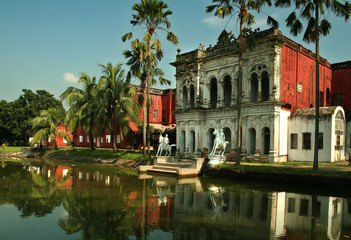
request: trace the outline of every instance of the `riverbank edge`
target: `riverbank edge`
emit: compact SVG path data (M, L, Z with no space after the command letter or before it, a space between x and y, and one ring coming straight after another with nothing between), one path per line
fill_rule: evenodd
M351 187L351 176L335 175L328 175L321 172L313 173L303 173L305 172L297 173L268 170L270 171L257 169L257 165L255 169L231 168L225 168L213 167L211 168L205 167L201 175L218 178L235 179L255 182L260 181L291 184L304 184L313 185L344 186ZM65 154L65 151L50 150L42 153L36 153L33 155L28 156L22 152L16 153L6 153L6 156L17 158L36 158L38 157L49 160L60 160L83 163L92 163L101 164L106 166L126 168L133 171L137 172L137 168L142 165L149 165L150 163L145 164L143 161L139 161L127 159L117 159L80 156L73 157ZM289 166L295 168L299 168L299 166Z
M220 178L226 178L235 179L253 182L260 182L260 181L277 183L282 184L280 183L303 185L322 186L335 187L333 186L351 187L351 176L333 175L329 175L318 172L316 173L296 173L286 172L267 171L255 169L256 170L250 170L238 168L215 168L206 168L204 171L204 176Z
M119 159L113 158L94 157L90 156L73 156L67 153L74 150L56 150L36 151L34 152L26 150L21 152L12 152L7 153L3 152L0 152L0 155L2 158L6 158L14 160L28 159L40 159L52 161L53 160L63 161L75 163L87 163L98 164L118 168L122 168L137 172L137 168L141 165L146 165L150 164L143 161L120 158Z

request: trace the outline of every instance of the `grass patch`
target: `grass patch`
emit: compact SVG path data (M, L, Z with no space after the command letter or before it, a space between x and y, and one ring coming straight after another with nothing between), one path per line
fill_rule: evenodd
M142 151L122 150L118 150L117 152L113 152L113 150L109 149L97 149L92 151L89 149L74 149L76 150L68 149L58 149L60 150L51 151L48 153L48 157L51 158L55 158L62 159L62 158L70 160L70 159L85 158L108 159L117 159L115 160L122 159L138 161L142 161L143 162L148 161L148 156L144 156Z
M7 153L14 152L21 152L22 148L21 146L5 146L4 148L0 146L0 152L9 152Z

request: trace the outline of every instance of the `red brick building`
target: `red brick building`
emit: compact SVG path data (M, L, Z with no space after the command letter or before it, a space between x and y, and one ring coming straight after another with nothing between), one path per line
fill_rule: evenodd
M298 44L290 40L287 40L281 49L281 101L284 102L289 103L291 109L315 107L316 83L315 78L316 66L314 53ZM331 81L332 77L332 70L330 64L325 59L321 58L319 68L320 74L319 87L320 91L319 93L320 97L319 106L331 106L331 93L332 85Z
M332 65L332 99L332 103L333 105L342 106L345 110L346 114L351 112L351 92L350 94L351 86L351 61L346 61L348 62L344 62L333 64Z

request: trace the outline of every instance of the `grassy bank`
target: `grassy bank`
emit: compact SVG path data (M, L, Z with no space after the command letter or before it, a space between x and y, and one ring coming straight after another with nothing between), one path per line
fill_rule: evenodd
M134 151L118 150L117 152L113 152L113 150L109 149L97 149L92 151L89 149L61 149L57 150L48 151L45 155L46 158L54 159L75 160L79 160L86 161L90 160L92 161L97 160L95 161L108 160L117 160L121 159L130 160L134 160L132 161L147 163L148 161L148 156L143 155L142 151Z
M6 146L4 147L0 146L0 152L12 153L15 152L21 152L22 147L20 146Z
M351 167L347 165L323 164L319 164L319 169L316 173L313 169L312 164L308 163L298 163L300 164L292 163L285 163L283 164L272 164L266 165L262 164L258 165L253 164L251 165L246 165L226 164L221 164L215 167L218 169L229 170L240 172L254 171L271 172L293 174L300 174L317 175L340 176L351 177Z
M207 168L204 173L206 176L230 178L251 181L267 181L279 183L307 184L312 185L345 186L351 187L351 169L347 166L335 166L321 165L316 173L311 167L302 164L300 165L282 165L278 164L274 165L242 165L238 166L234 164L222 164L212 168Z

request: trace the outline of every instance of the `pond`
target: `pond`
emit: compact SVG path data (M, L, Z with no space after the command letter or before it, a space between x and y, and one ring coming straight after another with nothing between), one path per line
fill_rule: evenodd
M216 179L205 177L179 178L156 175L142 175L122 173L96 165L82 165L47 162L8 163L0 167L0 227L1 239L157 239L193 240L202 239L348 239L351 235L351 196L350 192L331 191L323 189L264 183L247 183L234 180Z

